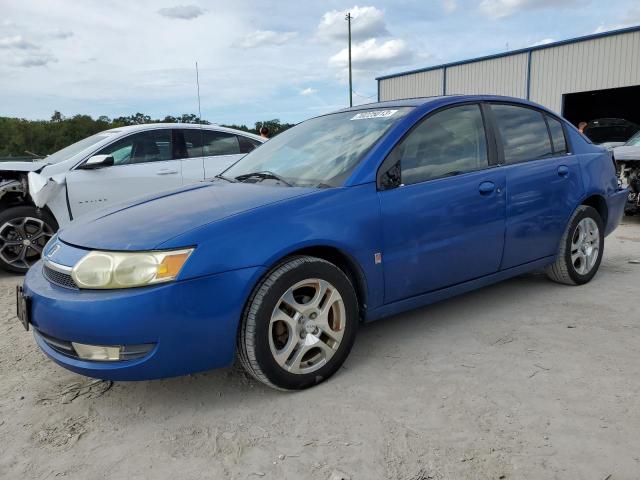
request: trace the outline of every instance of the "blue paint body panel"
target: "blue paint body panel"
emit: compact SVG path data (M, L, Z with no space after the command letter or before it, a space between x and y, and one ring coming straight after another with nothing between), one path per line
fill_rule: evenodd
M131 380L167 377L228 365L233 359L239 322L248 299L261 278L283 258L309 248L330 248L346 257L359 281L362 319L370 321L427 304L553 263L560 239L573 212L584 200L596 198L607 206L605 234L613 232L622 217L627 192L618 188L610 153L586 141L571 124L563 122L571 154L511 165L492 164L486 169L380 191L376 184L378 168L394 147L415 124L439 108L470 102L508 101L547 110L526 101L493 96L456 96L406 100L355 107L351 110L397 106L414 107L368 150L341 187L321 189L279 187L218 181L185 188L116 207L73 222L46 248L45 255L54 251L51 261L71 267L90 250L136 251L195 247L175 282L145 288L99 291L60 288L45 279L40 262L30 269L23 285L31 304L31 317L38 344L58 364L79 373L100 378ZM53 350L37 332L56 339L96 345L133 345L151 343L156 346L143 358L118 362L81 361ZM383 255L381 264L373 261L377 253Z

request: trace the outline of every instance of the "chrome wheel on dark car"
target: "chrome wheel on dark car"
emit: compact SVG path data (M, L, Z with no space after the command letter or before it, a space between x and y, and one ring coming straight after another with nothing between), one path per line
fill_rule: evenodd
M0 268L16 273L24 273L36 262L40 259L44 247L57 230L55 220L47 218L45 212L40 213L33 207L24 206L8 209L0 215Z
M238 353L240 361L247 371L263 383L285 390L303 389L319 383L337 371L346 358L354 341L358 322L358 306L356 294L349 278L339 267L320 258L302 256L289 259L270 272L257 288L249 302L238 336Z

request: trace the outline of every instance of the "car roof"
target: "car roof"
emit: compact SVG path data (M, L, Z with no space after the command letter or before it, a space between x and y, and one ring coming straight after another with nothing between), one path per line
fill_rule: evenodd
M199 129L223 132L241 135L263 142L266 140L258 135L257 135L244 131L220 126L213 124L202 124L176 123L148 123L146 124L129 125L127 126L117 127L101 132L104 133L114 134L121 133L130 133L138 131L143 131L163 128L188 129Z
M496 95L476 95L456 94L454 95L448 95L410 98L378 102L363 104L340 110L334 113L363 110L368 109L395 107L419 107L426 106L430 104L438 104L438 105L459 103L475 101L499 101L532 106L549 112L547 108L533 102L520 98Z

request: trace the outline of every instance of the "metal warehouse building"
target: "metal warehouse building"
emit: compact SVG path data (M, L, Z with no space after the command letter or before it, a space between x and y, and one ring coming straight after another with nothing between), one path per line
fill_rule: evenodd
M640 26L627 28L509 52L384 76L378 78L378 96L380 101L415 97L454 94L494 94L525 98L543 105L561 114L575 124L599 118L623 118L640 125Z

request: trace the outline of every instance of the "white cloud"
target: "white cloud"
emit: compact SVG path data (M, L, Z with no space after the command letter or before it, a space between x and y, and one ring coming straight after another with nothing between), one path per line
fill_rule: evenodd
M392 39L382 42L372 38L362 42L352 44L352 63L354 69L367 70L384 69L391 66L398 66L410 63L413 58L413 53L406 42L401 39ZM329 67L342 69L348 67L348 49L344 48L329 59Z
M50 54L46 53L39 53L20 57L14 59L13 63L15 66L28 68L32 67L36 67L45 66L51 63L57 62L57 58Z
M231 46L237 48L255 48L270 45L282 45L297 36L297 32L289 31L291 32L279 32L268 30L256 30L233 42Z
M179 6L158 9L158 13L163 16L168 18L186 20L191 20L196 18L204 14L205 12L203 9L196 5L183 5Z
M448 13L450 13L454 12L457 8L458 7L457 0L442 0L444 10Z
M633 7L624 15L619 23L613 24L600 24L593 33L600 33L613 30L621 29L629 27L638 25L640 22L640 5Z
M318 92L317 91L317 90L311 87L307 87L299 92L300 95L304 96L308 96L313 95Z
M0 48L7 49L32 50L39 49L36 45L26 40L20 35L16 35L14 36L0 38Z
M73 32L66 30L55 30L51 32L50 31L49 35L51 38L58 39L66 39L71 37L74 35Z
M540 40L530 45L533 46L538 46L545 45L556 42L556 39L552 38L547 38Z
M478 8L487 16L494 19L498 19L509 16L520 11L538 9L550 7L561 7L580 4L581 0L482 0Z
M375 37L389 35L385 23L383 11L375 7L371 6L360 7L355 6L352 8L340 11L334 10L325 13L320 23L317 28L317 34L319 38L326 39L345 39L347 35L347 23L345 19L346 15L349 11L352 17L351 23L352 35L353 40L360 40Z

